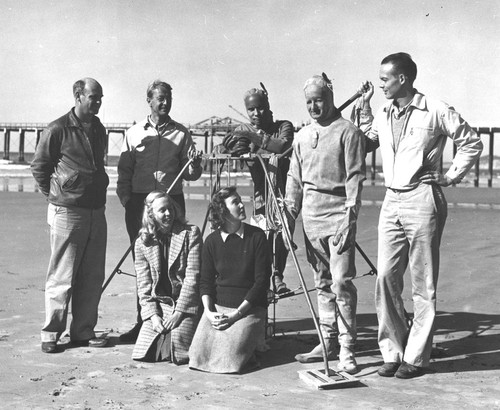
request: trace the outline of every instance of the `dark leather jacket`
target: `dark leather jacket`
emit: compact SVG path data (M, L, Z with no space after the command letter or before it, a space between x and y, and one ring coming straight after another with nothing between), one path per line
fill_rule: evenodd
M75 206L96 209L104 206L106 199L106 190L109 180L104 168L104 157L107 138L105 129L98 118L94 116L91 127L96 140L93 145L94 153L92 149L91 143L75 113L73 108L69 113L49 124L42 134L31 165L31 171L42 193L46 196L51 204L63 206Z

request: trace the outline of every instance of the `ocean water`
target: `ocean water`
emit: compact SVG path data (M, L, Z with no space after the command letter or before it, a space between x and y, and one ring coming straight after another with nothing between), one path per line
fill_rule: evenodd
M23 175L26 173L12 173L1 175L0 169L0 192L39 192L34 179L31 175ZM186 199L200 199L209 200L211 190L215 180L211 181L210 176L205 174L197 181L184 181L184 187ZM251 178L248 174L242 173L227 175L221 175L221 183L224 185L234 185L238 187L247 188L252 186ZM117 177L117 173L108 173L110 181L107 191L109 195L116 195Z

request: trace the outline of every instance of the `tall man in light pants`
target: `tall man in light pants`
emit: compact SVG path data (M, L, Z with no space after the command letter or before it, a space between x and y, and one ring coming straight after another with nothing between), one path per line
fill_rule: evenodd
M429 365L436 308L436 291L439 269L439 248L447 213L447 205L441 187L459 183L482 153L482 144L479 137L454 109L443 102L428 98L412 87L417 73L416 65L407 53L396 53L386 57L381 61L380 76L380 86L386 98L392 101L380 109L374 119L367 143L367 147L380 146L385 182L387 190L379 218L378 263L378 274L376 284L376 305L379 324L378 341L385 364L377 371L380 376L406 379L421 376ZM403 289L403 276L408 266L410 271L414 312L413 325L409 327L404 314L404 304L401 296ZM445 145L449 137L457 147L457 153L447 174L440 174L439 166ZM373 86L364 98L364 105L361 117L365 121L371 117L369 103L373 90Z
M106 131L97 116L103 97L101 84L91 78L85 78L72 85L76 105L67 114L49 124L43 133L37 146L31 169L38 186L49 202L48 211L48 222L50 229L51 254L45 288L45 299L46 319L41 333L42 351L46 353L55 353L58 349L57 341L65 330L70 300L72 300L72 320L70 328L71 341L75 345L101 347L106 344L106 339L97 339L94 331L98 318L98 309L104 277L107 234L107 225L105 217L106 190L109 180L104 167L104 159L107 140Z

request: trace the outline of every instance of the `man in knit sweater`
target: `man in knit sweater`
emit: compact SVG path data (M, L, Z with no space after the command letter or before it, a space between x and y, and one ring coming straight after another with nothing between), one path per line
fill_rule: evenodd
M293 152L287 181L285 202L288 211L294 220L302 210L303 223L308 261L314 272L315 285L318 292L318 306L321 331L326 343L328 359L334 358L337 333L340 346L338 369L354 374L358 371L355 359L357 290L352 281L356 274L354 259L356 223L361 201L362 184L365 179L365 142L363 134L350 122L342 118L334 103L331 82L324 76L314 76L305 82L304 88L307 107L313 122L299 131L293 143ZM323 360L321 344L308 353L296 355L296 359L304 363Z

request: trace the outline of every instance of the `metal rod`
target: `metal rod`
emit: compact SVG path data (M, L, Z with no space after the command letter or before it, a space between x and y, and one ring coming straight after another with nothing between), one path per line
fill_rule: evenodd
M291 235L288 229L288 225L284 220L281 209L280 207L273 189L268 192L270 192L273 201L278 210L277 214L280 220L286 242L290 252L302 286L307 303L311 313L312 317L322 348L325 371L325 375L329 376L330 373L328 363L326 347L324 338L321 332L315 310L308 292L307 287L292 244ZM270 179L266 165L259 153L255 155L259 160L263 168L266 179L270 186L273 186Z

